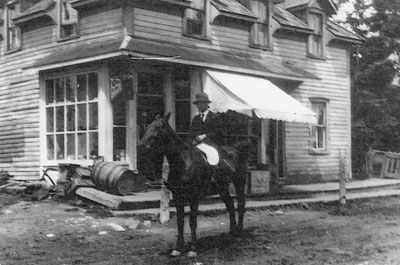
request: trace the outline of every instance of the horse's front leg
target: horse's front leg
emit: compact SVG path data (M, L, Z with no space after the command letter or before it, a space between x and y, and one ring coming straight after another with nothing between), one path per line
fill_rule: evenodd
M179 196L174 196L176 210L177 212L177 227L178 233L176 247L171 253L171 256L179 256L184 246L184 207L185 201L183 196L177 195Z
M195 195L194 197L190 199L189 204L190 202L190 214L189 221L191 232L191 241L190 248L188 253L188 257L196 257L197 255L197 220L198 210L199 200Z

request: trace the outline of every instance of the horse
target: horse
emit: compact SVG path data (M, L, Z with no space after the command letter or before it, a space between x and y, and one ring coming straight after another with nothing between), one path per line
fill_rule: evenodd
M230 224L230 234L237 235L243 232L243 221L245 210L245 190L248 154L250 145L248 141L240 142L231 147L225 146L219 148L220 160L226 162L222 166L220 162L216 168L212 168L207 162L205 155L196 147L182 140L170 126L168 122L170 112L165 117L157 117L152 123L148 125L142 138L140 144L151 150L164 154L169 164L169 170L168 179L165 185L172 193L173 202L176 208L178 236L175 249L171 251L170 256L179 256L185 250L184 245L184 206L187 201L190 207L189 223L191 231L191 241L187 250L187 256L192 257L197 256L197 235L196 235L199 200L209 194L211 187L215 187L224 203L229 214ZM230 183L233 183L237 196L237 204L238 220L236 223L236 217L234 203L228 189Z

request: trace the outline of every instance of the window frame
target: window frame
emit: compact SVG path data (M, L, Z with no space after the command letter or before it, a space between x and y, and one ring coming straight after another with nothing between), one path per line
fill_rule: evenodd
M184 13L182 21L183 24L182 29L182 34L187 37L192 38L194 38L204 40L209 40L210 38L210 10L211 0L201 0L204 1L204 10L197 9L194 5L194 0L190 5L190 7L187 7L184 11ZM204 14L204 18L202 22L203 30L202 34L192 34L188 33L188 21L190 20L188 17L188 13L193 10L199 12L203 12ZM200 0L195 0L198 1Z
M325 57L325 41L326 29L325 31L326 25L326 18L324 13L318 10L314 9L311 9L307 10L307 17L306 15L308 25L313 28L313 33L311 33L307 40L307 56L311 58L320 59L324 59ZM321 47L319 52L317 53L316 54L314 50L312 50L313 45L313 40L314 38L318 38L320 39L319 44ZM320 33L316 31L316 29L313 25L312 20L313 16L320 17L319 29Z
M41 85L40 89L41 93L41 128L40 132L41 136L41 160L43 165L50 166L54 166L60 163L74 163L78 164L93 163L90 159L90 144L89 133L97 133L97 146L97 153L100 153L100 136L101 132L100 125L100 108L101 78L101 72L95 69L86 69L88 70L76 71L56 72L52 74L48 74L42 77L41 78ZM78 75L86 75L86 92L84 101L78 101L78 92L75 88L75 101L70 102L66 100L66 87L63 88L64 94L64 101L60 102L46 103L46 80L53 80L54 84L53 86L54 98L56 98L55 80L67 77L72 77L72 86L76 88ZM77 114L78 105L85 104L86 106L85 112L86 114L86 125L90 127L90 105L95 103L97 108L97 124L96 128L92 129L88 127L84 130L79 130L78 113ZM54 159L49 159L48 152L47 137L50 135L64 135L64 156L62 159L58 159L55 149L54 152ZM63 107L64 111L63 115L64 117L64 130L57 132L56 125L56 114L53 114L53 131L48 131L47 127L48 125L47 108L52 108L55 112L58 107ZM90 92L89 89L89 74L95 74L97 77L97 96L92 100L88 98ZM79 159L79 152L78 147L79 143L78 134L82 133L86 134L86 153L87 157L83 159ZM74 149L75 159L69 159L66 140L69 134L75 134ZM68 130L67 112L68 106L74 106L75 112L74 130ZM56 142L55 138L52 142Z
M70 4L71 0L57 0L57 41L64 41L79 38L79 26L78 11L72 8ZM68 9L73 9L76 14L76 21L70 20L72 21L67 23L63 22L63 13L67 4L68 5ZM72 33L66 36L65 35L65 26L71 26L72 28ZM65 6L64 3L66 4Z
M329 99L323 98L310 98L311 106L311 108L314 112L318 105L323 105L324 107L324 124L320 125L318 124L311 124L310 127L310 145L309 149L311 155L325 155L329 154L330 150L329 131ZM323 148L319 148L315 146L317 136L313 134L316 132L316 127L323 128L324 128L324 135L323 144L324 144ZM317 111L317 123L319 123L319 116Z
M16 1L12 1L12 2L6 4L5 6L4 17L5 15L4 24L4 31L5 35L4 37L5 49L5 53L10 53L15 52L21 50L21 39L22 37L20 28L13 23L12 18L10 12L10 10L15 10L16 13L18 13L18 6ZM15 30L15 31L11 38L10 37L10 30ZM11 43L9 42L15 38L16 39L16 43ZM16 36L13 35L15 34Z
M249 47L266 50L272 50L272 29L271 31L272 20L273 4L271 1L253 0L249 0L241 4L247 3L247 8L257 15L257 20L251 27L249 39ZM265 18L260 18L258 10L259 10L259 5L263 3L266 7ZM263 40L261 40L257 37L260 27L264 27L265 30L263 36L264 34ZM255 3L258 3L256 8Z

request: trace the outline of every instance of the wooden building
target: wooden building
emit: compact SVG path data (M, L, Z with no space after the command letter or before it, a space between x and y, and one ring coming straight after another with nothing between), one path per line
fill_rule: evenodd
M0 110L0 168L19 179L37 179L42 168L65 162L90 163L91 155L103 155L106 161L123 161L136 170L141 158L137 147L143 128L153 120L156 114L172 112L170 123L183 138L187 134L191 117L197 113L191 102L198 91L212 91L218 82L211 73L234 74L244 82L249 81L243 91L252 87L251 78L260 78L306 108L313 110L317 117L317 123L297 122L296 111L291 111L291 101L279 102L286 113L283 118L260 119L254 114L250 117L231 112L223 113L226 124L226 143L244 138L251 139L254 144L250 169L269 171L274 182L282 184L319 182L337 179L340 156L345 156L350 166L351 149L350 66L350 47L361 43L360 38L330 21L329 17L336 12L336 5L330 0L91 0L12 0L0 7Z

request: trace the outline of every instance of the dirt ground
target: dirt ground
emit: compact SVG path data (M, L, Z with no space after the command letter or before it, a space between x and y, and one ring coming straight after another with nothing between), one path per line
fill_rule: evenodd
M150 218L111 217L108 209L77 199L65 200L51 198L38 202L34 202L12 195L0 194L0 265L61 264L189 264L197 265L208 264L278 264L282 265L297 264L352 264L363 265L400 264L400 197L391 197L353 201L348 203L344 213L339 214L336 204L326 204L306 205L296 207L247 212L245 220L245 231L242 236L232 237L227 233L229 225L226 214L199 217L199 255L195 259L184 256L176 258L169 257L168 252L174 245L176 237L175 218L166 224L160 224ZM121 227L126 231L118 231Z

